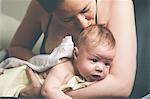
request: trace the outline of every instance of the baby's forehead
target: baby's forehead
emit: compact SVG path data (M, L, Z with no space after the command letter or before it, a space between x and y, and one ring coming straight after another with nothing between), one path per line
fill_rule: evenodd
M112 48L108 46L98 45L100 46L93 46L83 45L82 49L83 48L85 49L83 50L92 55L98 56L102 56L110 58L113 58L115 55L115 48L116 47Z
M108 42L104 41L98 41L100 42L94 41L96 42L92 41L94 42L90 41L85 41L81 43L80 46L82 46L87 49L90 50L101 50L110 51L115 50L115 46L110 45L112 44L108 44Z
M80 40L79 45L81 45L82 47L82 45L89 49L93 49L91 50L96 49L97 49L100 48L98 49L104 48L108 50L114 50L115 46L115 43L111 40L109 40L109 38L102 37L98 35L99 36L91 36L90 38L89 34L86 38Z

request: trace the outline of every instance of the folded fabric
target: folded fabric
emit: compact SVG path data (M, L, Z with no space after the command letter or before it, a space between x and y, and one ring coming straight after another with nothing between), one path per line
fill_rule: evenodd
M29 66L25 65L20 66L12 68L6 69L2 72L4 73L0 75L0 97L18 97L21 90L27 86L28 83L29 85L29 80L26 73L26 68ZM35 74L40 83L42 84L44 83L44 79L41 79L39 75L36 72Z
M28 79L26 75L26 72L25 71L27 66L26 65L22 65L24 66L21 66L9 69L5 69L3 73L3 74L0 75L0 96L3 97L16 97L18 96L20 91L21 91L21 89L25 88L25 87L28 83Z
M48 55L43 54L37 55L28 60L29 62L35 65L40 66L40 70L41 70L43 71L48 69L57 64L61 63L61 58L66 57L66 58L70 58L72 57L73 47L74 49L74 44L72 40L72 37L70 36L66 36L62 41L60 45L53 50L51 54L46 54Z
M61 86L60 89L64 91L64 92L70 90L70 89L75 90L86 87L94 83L95 82L88 82L83 79L82 79L78 76L73 76L68 82L68 83Z
M52 67L53 66L58 64L62 62L61 59L61 58L65 57L70 58L72 57L72 53L73 51L74 45L72 41L72 37L70 36L66 36L62 41L60 45L53 50L51 54L49 54L37 55L33 57L27 61L22 60L17 58L12 57L5 60L1 63L0 64L0 74L3 70L3 69L11 67L16 67L22 65L27 65L34 70L38 72L42 72Z

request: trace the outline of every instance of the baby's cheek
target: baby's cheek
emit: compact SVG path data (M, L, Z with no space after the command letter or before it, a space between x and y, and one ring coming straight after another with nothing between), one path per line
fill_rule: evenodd
M85 73L90 73L93 69L93 68L89 66L85 66L87 67L82 68Z

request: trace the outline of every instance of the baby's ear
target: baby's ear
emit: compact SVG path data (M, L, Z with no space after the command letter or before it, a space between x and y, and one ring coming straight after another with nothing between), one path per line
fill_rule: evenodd
M77 60L78 56L78 52L79 54L78 49L77 47L74 47L73 54L73 59L76 60Z

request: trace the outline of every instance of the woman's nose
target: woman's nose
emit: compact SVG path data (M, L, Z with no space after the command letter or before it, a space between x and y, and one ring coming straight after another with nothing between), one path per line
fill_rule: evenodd
M87 19L85 15L81 14L77 14L79 15L76 15L76 21L78 26L83 29L91 25L91 23L92 25L91 20Z

